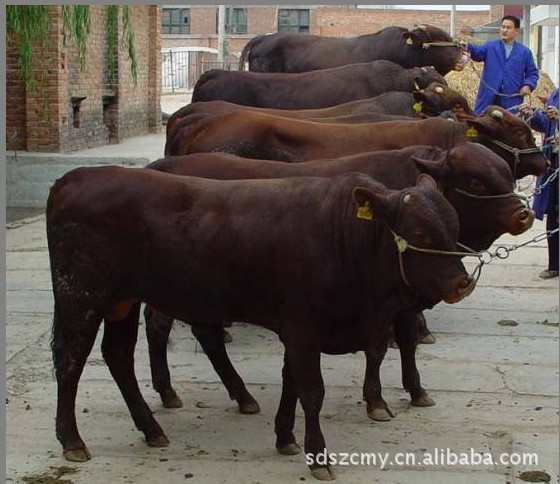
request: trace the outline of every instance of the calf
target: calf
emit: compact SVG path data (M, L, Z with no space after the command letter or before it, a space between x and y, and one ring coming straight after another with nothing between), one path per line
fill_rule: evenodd
M328 107L354 100L370 98L385 92L394 91L411 92L416 89L423 88L436 81L445 84L446 80L431 67L420 67L404 68L392 62L380 60L368 63L352 64L335 68L296 74L274 73L261 73L221 70L213 69L202 74L195 85L192 96L192 102L222 100L248 106L281 109L311 109Z
M52 349L58 389L56 431L68 461L88 460L91 456L76 427L75 402L79 379L103 318L105 322L102 353L136 423L150 445L166 445L168 441L142 396L134 373L133 356L141 300L173 317L203 325L215 325L224 320L243 320L276 331L285 347L284 390L301 401L306 421L305 450L310 457L312 473L320 479L333 478L330 468L315 459L327 447L318 420L325 392L320 369L320 352L338 354L385 345L385 336L394 313L400 308L432 307L441 300L455 304L474 290L474 281L466 272L457 253L458 222L456 214L428 175L421 176L416 187L391 191L364 174L352 173L332 178L303 177L267 180L218 181L117 167L74 169L55 183L48 197L46 223L54 299ZM296 446L288 413L279 413L276 420L276 445L279 451ZM405 252L402 239L410 244Z

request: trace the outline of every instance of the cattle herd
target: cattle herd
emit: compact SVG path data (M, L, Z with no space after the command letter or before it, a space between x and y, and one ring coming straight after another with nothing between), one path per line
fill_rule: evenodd
M169 442L141 394L133 365L141 303L145 303L145 315L153 383L166 407L181 407L181 400L172 387L166 355L168 337L174 318L188 323L242 414L261 410L227 356L223 324L238 321L259 325L276 332L284 347L281 398L275 421L276 449L284 455L302 452L292 431L298 399L305 414L305 452L312 457L311 472L321 481L335 478L331 467L312 459L327 448L318 420L325 392L320 367L320 355L364 351L366 369L363 392L369 418L387 421L394 416L383 398L379 372L389 341L395 339L402 359L402 382L415 406L428 406L434 403L421 384L415 358L416 344L431 337L422 313L441 301L454 304L470 294L477 283L461 263L466 253L485 250L504 233L519 235L531 227L535 214L513 193L514 181L529 174L538 175L548 167L525 121L494 105L476 117L464 97L448 87L443 75L464 65L462 48L443 31L429 25L410 30L396 26L349 40L287 34L260 35L249 42L242 53L241 68L248 64L250 71L208 71L196 83L191 103L175 112L167 123L165 156L143 168L93 167L72 170L54 183L47 202L47 233L55 304L52 347L57 383L56 434L69 461L85 461L92 457L78 430L75 411L78 382L103 320L102 354L137 426L150 446L166 446Z

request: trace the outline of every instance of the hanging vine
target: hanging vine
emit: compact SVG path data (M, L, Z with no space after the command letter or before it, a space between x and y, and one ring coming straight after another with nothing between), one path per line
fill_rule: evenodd
M36 88L33 65L33 56L38 55L37 48L41 48L46 45L49 32L52 27L50 12L53 6L47 5L6 5L6 33L8 43L16 46L18 53L18 68L27 89L32 90ZM87 56L87 42L91 29L90 5L62 5L61 14L63 34L63 42L65 46L68 39L72 39L76 46L79 66L82 71L86 68ZM118 34L118 5L107 5L107 39L109 80L115 82ZM128 57L131 62L131 73L135 86L137 83L137 74L138 68L134 42L134 34L130 20L130 7L124 4L121 8L121 16L123 28L122 41L122 48L128 53Z
M109 84L116 84L118 80L116 75L118 54L117 52L118 36L118 21L119 5L107 5L106 24L107 56L108 61L107 68L108 72L107 76ZM130 9L128 5L121 5L121 18L123 29L121 48L125 50L128 54L128 58L131 62L131 73L135 86L137 83L137 72L138 68L134 42L134 34L130 20Z
M35 89L35 83L33 65L33 47L35 43L40 46L44 46L48 37L48 34L52 24L49 13L51 7L47 5L33 5L29 6L21 5L6 5L6 28L7 42L16 46L18 53L18 66L22 78L25 84L27 89Z
M87 39L91 30L91 26L90 9L89 5L62 5L62 12L63 34L63 45L66 45L66 41L67 37L72 38L76 46L79 66L81 71L85 70L86 65Z

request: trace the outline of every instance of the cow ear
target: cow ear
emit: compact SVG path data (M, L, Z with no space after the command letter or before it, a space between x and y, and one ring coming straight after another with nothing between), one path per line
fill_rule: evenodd
M435 180L430 175L426 174L420 174L417 179L417 186L424 188L437 190L437 184Z
M429 175L434 178L438 180L443 180L448 168L446 163L445 158L438 160L434 160L419 158L421 157L412 156L411 158L414 163L421 173Z
M473 128L479 133L483 134L487 136L494 136L497 131L497 121L487 115L480 116L474 116L465 120L469 127Z
M367 220L379 219L384 220L388 217L391 211L390 197L388 196L389 190L378 183L379 187L372 190L364 187L356 187L353 191L353 197L357 206L356 217L360 219Z
M415 33L409 30L410 31L404 32L400 35L408 45L418 45L421 43L416 37Z

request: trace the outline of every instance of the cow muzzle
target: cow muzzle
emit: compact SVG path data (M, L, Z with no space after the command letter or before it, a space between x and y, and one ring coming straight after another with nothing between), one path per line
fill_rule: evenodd
M464 275L456 283L453 291L443 297L444 301L449 304L453 304L458 302L470 295L474 290L476 286L476 280L472 276L468 275Z
M460 59L459 59L455 65L454 70L457 71L462 71L466 66L470 60L470 56L467 52L463 52Z
M535 219L535 212L528 208L523 208L518 212L516 216L514 225L509 233L512 235L519 235L525 232L532 227Z

